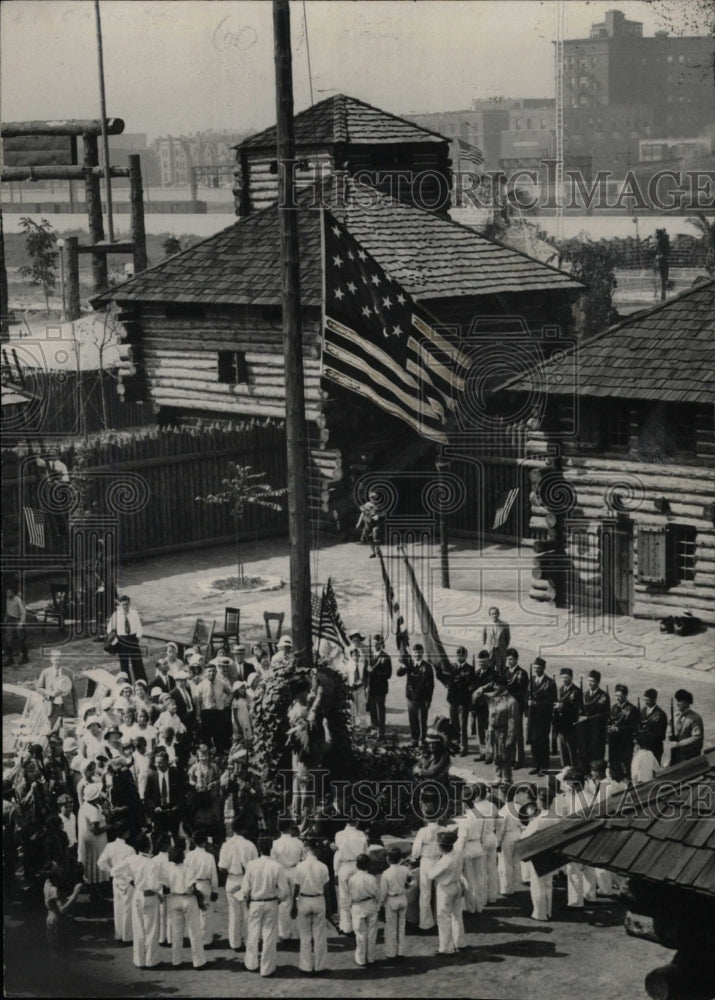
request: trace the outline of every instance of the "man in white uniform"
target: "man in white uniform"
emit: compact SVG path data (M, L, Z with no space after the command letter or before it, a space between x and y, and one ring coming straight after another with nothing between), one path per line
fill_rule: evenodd
M297 837L298 827L292 820L281 820L279 824L280 834L273 844L271 852L271 857L283 866L290 884L292 880L292 873L298 863L305 857L303 842ZM299 935L296 921L291 918L292 898L283 901L279 906L278 925L278 932L279 940L297 939Z
M291 915L297 922L300 939L300 951L299 966L302 971L307 973L320 972L327 967L327 937L326 918L330 877L327 866L318 860L315 853L316 841L308 838L304 844L306 855L292 870L291 877L293 892Z
M233 835L225 841L220 850L218 866L227 873L226 888L228 907L228 937L229 947L236 950L242 947L247 934L247 909L242 890L243 879L247 864L259 856L254 844L242 835L242 818L236 818L233 823Z
M407 891L414 883L414 879L407 867L401 863L402 855L399 848L394 847L385 852L389 867L381 874L380 885L380 906L384 906L385 926L385 957L392 959L403 958L406 927Z
M245 954L246 970L255 971L259 969L259 942L262 938L262 950L260 958L260 973L262 977L271 976L275 973L279 903L290 895L286 873L282 865L270 857L272 842L269 838L262 838L259 843L260 856L247 864L242 888L248 911L248 929Z
M356 870L356 862L358 857L367 851L368 844L366 834L359 830L355 821L351 819L347 823L344 829L335 835L335 844L337 849L334 858L334 868L337 880L339 916L339 923L340 931L344 933L351 933L353 929L351 917L350 901L348 891L348 882L351 876Z

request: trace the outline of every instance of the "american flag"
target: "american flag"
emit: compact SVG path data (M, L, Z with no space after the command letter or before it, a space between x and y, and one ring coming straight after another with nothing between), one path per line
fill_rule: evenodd
M37 548L45 548L46 542L46 536L45 532L46 522L44 512L28 507L23 507L23 511L28 538L31 545Z
M499 495L498 502L498 506L495 515L492 531L504 525L519 494L519 488L513 488Z
M347 638L343 639L335 619L330 615L326 598L326 588L321 596L314 592L311 594L312 628L313 637L316 642L323 639L333 642L342 647L349 645Z
M406 291L393 280L330 213L324 211L326 297L323 354L323 376L366 398L409 425L420 434L437 442L446 443L447 411L455 408L472 360L430 326L425 316Z
M397 647L400 652L407 649L409 645L409 637L405 628L404 619L391 582L387 570L382 552L378 546L377 553L379 558L390 619L390 626L395 635Z
M475 166L479 166L484 163L484 156L481 150L462 139L458 139L459 159L460 167L462 163L469 163Z
M332 583L331 578L329 578L325 591L324 614L327 614L330 620L334 625L345 646L350 644L346 629L338 609L336 597Z

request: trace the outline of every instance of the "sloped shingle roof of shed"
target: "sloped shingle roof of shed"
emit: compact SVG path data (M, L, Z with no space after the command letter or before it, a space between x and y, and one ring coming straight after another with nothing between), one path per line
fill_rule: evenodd
M500 388L521 391L603 397L616 397L674 402L712 403L715 386L715 280L706 280L698 283L683 293L646 311L641 312L581 344L574 353L555 355L525 375L514 378Z
M532 835L519 845L520 857L531 859L541 875L570 861L607 869L625 875L673 885L715 897L715 827L712 816L712 801L715 794L715 749L709 749L704 755L663 770L653 781L615 795L608 800L608 815L579 814Z
M359 144L386 144L428 142L449 142L446 137L349 96L338 94L325 99L294 117L295 143L300 146L344 143ZM272 126L244 140L234 148L243 150L258 149L276 149L276 127Z
M397 203L366 186L350 183L348 205L332 209L368 252L413 296L424 301L444 297L469 297L511 292L578 290L582 285L566 273L480 236L475 231L437 215ZM281 302L278 211L274 205L234 223L226 229L92 299L94 306L113 300L128 302L172 302L243 305L277 305ZM299 243L302 304L319 306L322 287L320 217L315 188L299 193Z

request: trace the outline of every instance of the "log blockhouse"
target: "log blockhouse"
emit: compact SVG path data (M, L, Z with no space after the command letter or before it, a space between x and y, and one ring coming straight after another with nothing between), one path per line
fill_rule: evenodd
M329 208L382 267L433 315L444 335L462 342L486 319L515 328L522 348L525 340L540 347L543 327L571 330L573 303L583 287L566 273L485 238L438 212L428 212L363 183L344 169L328 179L300 190L297 194L305 366L306 414L311 439L312 512L334 524L350 505L354 483L365 470L398 470L433 446L362 398L321 380L322 269L321 207ZM246 217L207 239L93 299L94 307L117 303L136 374L124 386L129 395L151 400L161 422L181 422L192 418L279 417L284 414L284 379L282 346L278 209L274 202L259 210L258 193ZM399 158L404 127L429 150L441 146L441 137L344 97L312 108L334 113L347 104L370 116L373 144L390 146L390 155ZM503 357L511 355L501 332L476 330L476 352L483 352L495 374L504 377ZM242 155L270 147L270 135L242 145ZM306 118L296 117L297 141L304 141ZM250 199L253 181L248 170L243 196ZM474 497L471 509L483 510Z
M535 553L532 597L563 603L581 610L648 617L677 616L688 610L708 623L715 623L715 438L713 392L715 365L715 281L703 279L681 295L634 316L581 344L576 351L552 357L536 369L503 385L501 392L534 393L542 399L539 418L530 421L524 464L531 475L530 541Z

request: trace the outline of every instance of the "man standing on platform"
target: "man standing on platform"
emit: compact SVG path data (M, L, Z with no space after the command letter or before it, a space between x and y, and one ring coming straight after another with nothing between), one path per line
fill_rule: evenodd
M143 629L140 617L137 611L130 607L130 598L125 594L118 599L116 608L107 625L107 634L115 632L118 642L117 649L120 665L120 670L128 672L131 664L132 678L134 684L139 679L147 681L146 673L138 641L143 637Z
M656 689L650 688L644 691L644 705L640 713L640 724L637 734L641 747L651 750L660 765L662 759L664 744L668 729L668 719L666 714L657 704L658 693Z
M576 728L576 736L582 772L587 773L593 760L599 760L605 757L608 723L610 715L610 696L600 688L601 673L594 669L587 674L587 689L583 695L580 718Z
M498 607L494 606L489 609L490 623L483 628L482 639L482 644L489 654L489 663L496 672L500 672L505 664L507 652L510 642L510 630L508 624L500 619L500 611Z
M610 717L608 727L608 737L609 759L612 769L614 764L620 765L626 778L631 779L631 766L634 750L634 740L638 722L638 715L636 707L627 700L628 688L625 684L616 684L615 689L615 700L610 709Z
M532 672L529 683L528 712L528 741L531 747L533 767L529 774L541 776L548 770L550 763L550 749L549 740L554 703L557 697L556 683L545 672L546 664L543 658L537 656L532 663Z
M385 702L389 687L389 681L392 675L392 664L391 657L386 653L384 636L376 633L373 637L375 652L372 658L368 660L367 669L368 676L367 685L367 706L370 713L372 726L377 728L380 739L385 738L386 716Z
M397 669L397 676L407 675L406 690L406 696L408 704L408 715L413 746L425 741L428 727L427 722L434 689L434 669L431 663L424 658L424 645L415 643L414 650L414 659L407 654L407 660Z
M557 747L562 767L572 767L577 764L578 756L575 727L581 713L581 690L573 682L573 669L565 667L560 670L561 684L553 708L553 730L557 740Z

